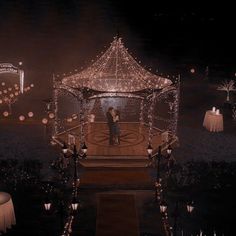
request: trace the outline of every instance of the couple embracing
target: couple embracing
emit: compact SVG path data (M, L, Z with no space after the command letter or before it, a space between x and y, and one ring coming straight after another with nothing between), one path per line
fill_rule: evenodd
M107 121L109 129L109 144L112 145L116 144L119 145L120 143L120 128L118 123L120 118L120 116L119 111L114 109L113 107L109 107L109 108L106 115L107 117Z

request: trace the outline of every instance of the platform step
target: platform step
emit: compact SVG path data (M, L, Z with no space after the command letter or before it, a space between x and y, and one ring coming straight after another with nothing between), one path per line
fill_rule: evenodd
M80 163L83 167L88 168L101 167L106 168L144 168L149 166L149 160L147 159L126 159L95 159L93 160L90 159L86 160L81 160Z

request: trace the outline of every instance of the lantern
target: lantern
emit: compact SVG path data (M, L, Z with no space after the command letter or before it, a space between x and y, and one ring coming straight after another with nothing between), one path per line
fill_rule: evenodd
M33 112L29 112L28 115L28 117L32 118L34 115L34 113Z
M20 117L19 115L19 120L22 121L26 120L25 119L25 116L21 115Z
M75 197L74 196L71 204L71 206L74 212L75 211L78 209L79 204Z
M87 153L87 149L88 149L85 143L84 143L82 147L81 148L82 152L85 154Z
M167 154L170 155L171 155L172 151L172 147L169 145L167 149Z
M42 121L42 123L46 125L48 123L48 119L47 118L43 118Z
M193 209L194 211L194 206L193 202L189 202L188 204L187 202L187 211L188 213L192 213Z
M62 151L65 155L67 153L68 149L68 148L65 142L64 143L62 147Z
M8 111L4 111L3 114L4 117L8 117L9 116L9 112Z
M149 144L147 148L148 155L151 156L153 151L153 149L150 143Z
M55 117L54 113L50 112L52 113L49 113L49 118L52 119Z
M165 213L167 209L167 203L164 201L163 200L160 204L160 211L161 213Z
M193 68L191 68L190 71L193 75L195 73L195 69Z

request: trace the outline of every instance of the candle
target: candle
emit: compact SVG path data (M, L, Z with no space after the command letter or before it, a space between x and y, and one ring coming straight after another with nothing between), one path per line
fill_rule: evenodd
M216 112L217 115L221 114L220 113L219 109L217 109Z
M212 112L215 112L216 111L216 107L212 107Z

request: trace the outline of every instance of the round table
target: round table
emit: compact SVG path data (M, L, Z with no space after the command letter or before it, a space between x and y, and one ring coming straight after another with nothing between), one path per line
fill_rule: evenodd
M0 192L0 235L2 231L3 232L6 233L7 228L11 228L11 226L16 224L16 221L15 216L13 203L11 198L10 194L4 192Z
M218 132L223 131L223 115L221 114L217 114L214 112L210 110L206 111L203 124L204 127L211 132Z

